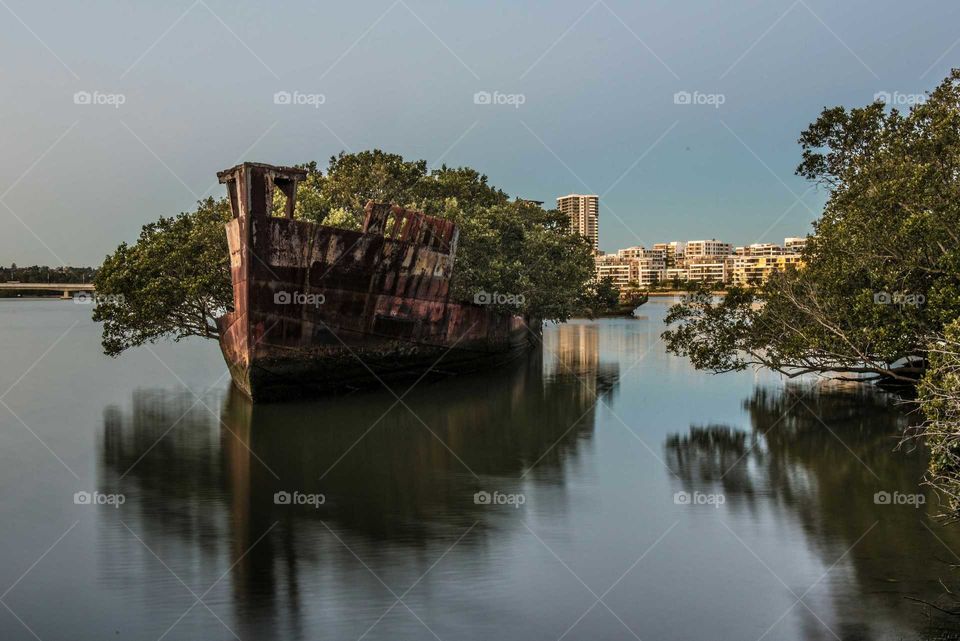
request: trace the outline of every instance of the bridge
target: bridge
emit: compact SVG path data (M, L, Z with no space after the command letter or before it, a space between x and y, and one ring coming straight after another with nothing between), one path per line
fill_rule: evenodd
M0 284L0 292L5 291L31 292L46 291L57 291L62 292L61 299L71 299L75 293L86 292L93 293L95 288L93 284L67 283L19 283L6 282Z

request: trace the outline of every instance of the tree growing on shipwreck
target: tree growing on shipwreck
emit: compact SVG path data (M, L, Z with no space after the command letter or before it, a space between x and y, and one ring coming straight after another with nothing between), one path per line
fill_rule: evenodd
M459 234L449 300L473 301L480 292L509 293L509 300L493 299L491 308L536 319L563 321L587 307L594 307L593 263L589 245L570 230L566 219L556 211L547 211L526 201L512 199L473 169L442 167L428 173L425 161L409 162L399 156L377 150L333 157L325 174L313 163L299 167L293 218L345 230L359 230L363 223L367 201L391 202L456 224ZM103 323L103 348L114 357L130 347L168 337L178 340L188 336L222 338L216 319L235 306L224 225L233 218L226 199L206 199L194 211L146 225L135 245L123 244L105 260L95 283L100 296L93 318ZM283 205L280 188L274 192L276 214Z

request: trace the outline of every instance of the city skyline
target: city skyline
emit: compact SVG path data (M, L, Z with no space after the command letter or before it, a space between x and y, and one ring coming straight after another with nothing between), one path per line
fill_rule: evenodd
M636 246L619 249L616 253L598 253L594 259L596 279L609 278L621 292L630 287L652 288L666 283L676 288L690 282L707 282L749 286L763 282L775 272L793 268L801 268L804 263L802 253L809 237L785 237L782 245L771 243L756 243L738 246L717 239L662 242L653 244L651 248Z
M279 13L252 2L141 6L136 14L107 5L56 5L57 22L46 20L49 8L18 1L5 4L0 52L18 64L5 70L4 81L12 98L3 108L5 156L0 160L0 260L22 264L96 264L120 242L132 242L147 222L193 209L199 196L224 194L212 174L242 159L286 164L326 159L342 150L379 148L437 165L471 165L512 195L540 198L573 191L600 195L600 250L667 237L736 237L744 243L806 233L821 209L826 195L792 172L800 161L799 134L825 106L869 104L878 95L900 106L933 87L951 68L960 7L941 3L921 13L902 3L832 5L826 2L760 3L746 7L686 7L664 2L640 6L611 2L455 6L427 0L337 7L321 11L308 3L292 3ZM386 54L383 42L404 42Z
M595 194L570 194L556 197L557 210L568 217L571 231L587 239L593 249L596 280L609 279L622 293L633 287L648 288L672 281L677 288L681 284L694 281L749 285L764 281L774 272L803 266L802 253L809 236L784 236L783 245L756 242L738 246L716 238L680 240L653 243L649 249L643 243L608 252L598 249L599 228L599 196Z

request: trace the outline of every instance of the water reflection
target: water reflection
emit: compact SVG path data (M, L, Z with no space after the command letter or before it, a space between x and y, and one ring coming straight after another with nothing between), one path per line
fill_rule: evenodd
M929 516L938 510L931 494L924 509L874 504L875 491L915 493L926 463L924 451L892 452L908 420L888 396L864 390L842 392L804 386L756 387L730 422L695 426L670 436L663 419L698 403L699 415L716 416L738 404L750 381L717 399L690 394L679 403L671 395L683 381L702 381L660 353L632 368L650 344L642 322L568 324L545 331L543 350L498 372L416 386L409 394L367 393L304 404L252 406L238 393L215 393L198 400L189 392L136 391L128 408L111 407L104 415L99 486L128 496L117 516L199 595L213 585L208 600L241 638L315 639L317 629L334 638L358 638L395 604L395 596L415 584L411 607L445 638L557 638L593 600L531 533L535 530L587 584L604 589L677 520L683 522L610 594L612 608L643 638L708 638L722 622L730 638L757 638L793 600L729 532L753 544L799 595L824 571L826 576L804 600L816 615L798 605L767 638L840 639L915 638L952 625L905 597L936 601L944 592L937 580L950 578L951 549L960 550L960 528L943 528ZM143 637L156 639L190 605L170 597L170 576L153 579L158 561L122 530L126 543L105 551L97 566L107 583L165 611ZM398 605L365 639L425 638L430 633ZM589 615L567 638L618 638L627 630L615 619ZM524 510L493 510L473 502L477 490L523 493L532 499ZM685 510L669 501L676 490L724 493L723 509ZM218 638L226 632L215 618L185 620L167 638ZM283 491L324 495L324 505L276 505L274 494ZM612 414L616 411L645 443L664 442L666 469ZM100 523L102 540L118 540L110 512ZM712 613L702 620L677 614L698 609ZM706 566L691 564L698 555L711 555ZM734 581L743 589L716 591ZM598 414L598 398L610 408Z
M951 581L956 558L951 550L960 550L960 534L955 527L944 528L934 517L939 511L935 494L919 486L927 461L924 450L893 451L910 420L893 397L864 388L841 389L813 386L792 386L785 389L758 388L745 402L752 428L748 433L725 425L691 426L687 434L670 436L665 443L666 461L686 492L723 492L730 512L738 518L758 523L772 508L778 519L801 528L807 541L834 575L850 574L842 580L824 578L830 591L831 625L843 638L874 639L897 628L936 634L942 629L955 631L956 624L915 599L955 608L939 580ZM873 496L880 491L923 495L927 504L920 508L907 505L878 505ZM828 632L814 621L808 637L816 638Z
M566 325L550 335L545 348L495 374L470 376L396 392L402 401L388 393L365 393L313 403L253 406L236 391L197 402L191 393L135 392L129 413L111 407L104 419L102 486L115 487L129 497L125 515L131 528L152 546L164 546L161 556L174 567L191 565L229 567L230 599L243 636L280 630L297 639L326 615L302 596L327 584L332 594L356 590L363 599L384 591L382 587L360 588L344 577L345 567L356 565L355 551L379 578L407 571L420 575L450 543L470 529L472 535L461 544L484 549L503 515L473 501L476 491L522 492L526 483L563 487L566 466L593 436L595 395L612 395L618 386L618 364L600 362L597 331ZM323 506L276 505L274 495L282 491L324 495ZM112 559L119 581L134 559Z

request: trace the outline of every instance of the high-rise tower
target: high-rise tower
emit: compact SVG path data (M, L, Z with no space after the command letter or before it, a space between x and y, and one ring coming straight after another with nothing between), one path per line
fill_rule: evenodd
M599 197L594 195L571 194L557 198L557 207L559 211L568 216L572 230L589 239L595 252L598 250L598 221Z

